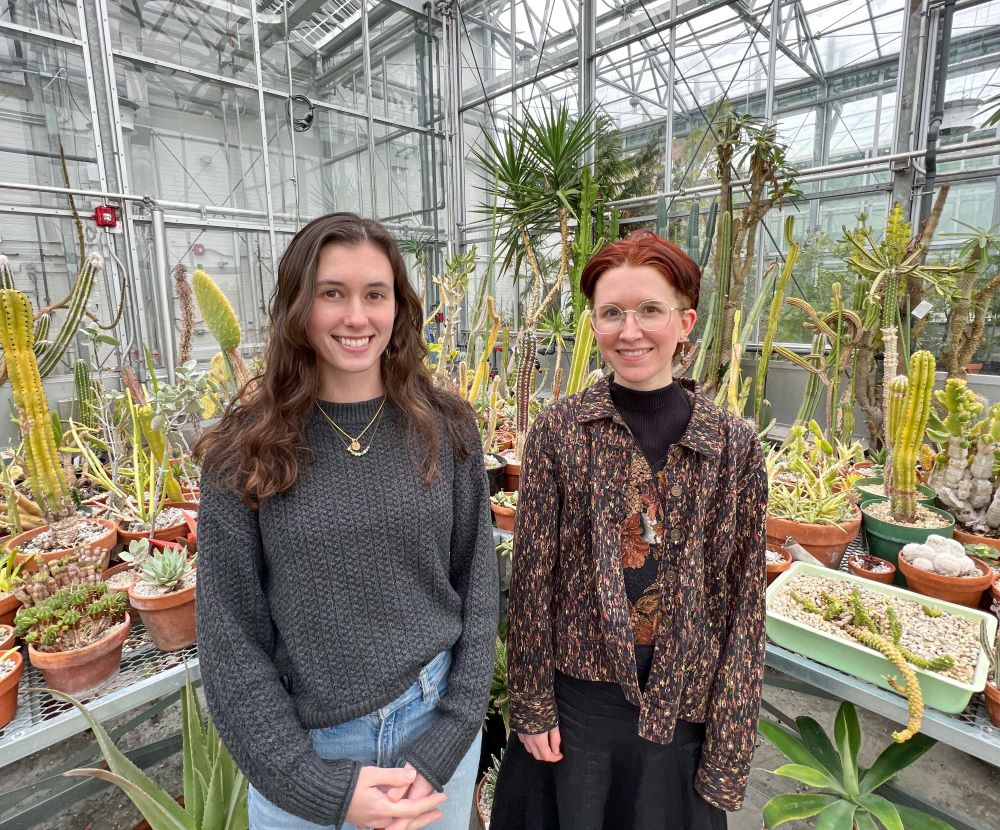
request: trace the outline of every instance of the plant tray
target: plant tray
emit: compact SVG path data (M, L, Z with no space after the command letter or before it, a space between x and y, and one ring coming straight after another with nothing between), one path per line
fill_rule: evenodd
M917 594L899 587L881 584L851 574L797 561L768 587L766 630L768 636L775 644L885 689L893 691L885 676L897 676L896 668L879 653L865 646L815 629L771 611L773 602L788 581L801 574L856 584L870 591L923 604L975 622L986 619L988 636L996 637L998 620L991 614ZM973 693L983 691L989 669L986 657L980 649L972 684L961 683L951 678L914 667L926 705L950 714L958 714L966 708Z

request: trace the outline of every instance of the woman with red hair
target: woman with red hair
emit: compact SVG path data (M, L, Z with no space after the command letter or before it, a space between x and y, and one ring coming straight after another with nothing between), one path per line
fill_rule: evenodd
M673 379L673 364L696 323L701 274L696 264L673 244L645 230L606 246L587 263L581 281L599 350L613 373L587 390L555 402L541 413L528 436L523 462L509 607L508 666L512 736L496 788L492 827L497 830L714 830L726 827L725 811L741 807L754 745L764 659L765 516L767 481L761 449L752 425L719 409L690 381Z

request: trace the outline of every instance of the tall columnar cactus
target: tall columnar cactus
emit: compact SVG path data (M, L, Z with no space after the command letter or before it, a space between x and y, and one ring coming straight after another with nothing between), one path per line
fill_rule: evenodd
M172 273L181 314L181 334L178 349L177 362L182 365L189 360L191 355L195 325L194 297L190 281L187 276L187 269L184 263L178 263Z
M491 323L490 331L483 351L474 373L468 396L468 400L473 406L478 408L479 399L486 390L490 373L490 359L494 351L500 331L501 319L495 308L495 301L493 296L489 295L486 298L486 311Z
M537 338L533 331L529 330L522 334L519 343L519 349L515 392L516 396L516 447L515 452L517 460L521 460L529 423L529 405L533 390L537 342Z
M720 369L723 359L724 338L723 327L725 317L724 308L728 298L732 274L732 212L726 211L721 214L718 247L716 254L716 283L714 293L712 331L706 331L703 339L709 346L709 355L704 378L706 389L710 391L716 389L721 380Z
M888 429L892 436L892 481L890 489L891 511L894 518L903 521L911 521L916 517L917 497L916 463L918 450L923 440L930 412L935 373L935 358L929 351L918 351L911 356L908 377L898 376L889 383L888 420Z
M69 487L59 459L47 401L42 382L39 364L33 350L33 313L29 299L21 292L10 289L0 289L0 342L4 349L24 445L26 469L32 494L50 522L71 516L74 511Z
M88 364L83 360L77 360L74 367L75 416L83 426L90 428L96 427L98 402L95 384L91 377Z

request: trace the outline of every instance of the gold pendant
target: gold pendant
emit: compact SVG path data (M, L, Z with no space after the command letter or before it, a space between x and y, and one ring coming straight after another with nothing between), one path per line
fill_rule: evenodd
M352 441L348 449L353 453L357 453L361 448L360 442L356 439Z
M369 451L371 444L363 449L360 448L360 444L358 441L354 441L347 449L350 454L355 457L360 457L365 455Z

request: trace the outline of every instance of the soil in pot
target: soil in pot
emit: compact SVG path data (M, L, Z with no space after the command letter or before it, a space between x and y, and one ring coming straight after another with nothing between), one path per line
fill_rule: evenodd
M4 728L13 718L16 713L18 697L18 685L24 669L23 658L20 653L16 652L0 662L0 729Z
M196 643L196 618L195 609L196 571L185 579L178 590L166 592L160 587L138 580L128 589L129 601L139 613L156 647L161 651L176 651Z
M899 550L906 544L912 542L924 543L929 535L935 534L951 538L953 534L954 519L949 512L919 504L917 509L918 525L914 526L901 525L891 520L888 500L875 498L861 502L862 522L867 550L872 554L893 563L898 569L892 583L902 587L906 586L905 579L899 567L898 558Z
M900 556L898 563L898 567L906 581L907 587L914 592L968 607L977 607L984 591L989 588L994 578L992 570L987 564L973 557L973 560L980 572L980 576L962 577L945 576L915 567Z
M884 559L865 553L850 555L847 560L848 568L851 573L884 584L892 584L896 573L896 566Z
M80 649L58 652L41 652L29 645L29 661L44 674L47 687L70 694L76 694L87 691L101 685L113 677L119 671L122 648L131 626L131 619L126 612L125 620L100 639Z
M861 515L858 511L853 521L840 525L819 525L802 523L767 515L766 522L767 545L773 549L782 546L788 536L792 538L825 566L837 569L848 546L858 535L861 525Z
M871 498L886 498L884 480L881 476L861 479L855 482L854 487L858 492L861 501L865 501ZM935 491L926 485L918 484L917 489L919 494L917 502L926 506L934 506L936 495Z
M984 690L988 716L992 724L997 727L1000 727L1000 689L993 683L988 681Z
M193 502L167 502L156 518L156 529L153 535L155 539L166 541L172 541L186 535L189 529L184 516L184 511L197 513L198 504ZM119 533L125 543L149 537L149 524L134 522L127 525L119 522Z
M766 572L767 584L770 585L777 577L781 573L788 569L793 561L791 553L783 546L769 544L766 551Z
M74 547L55 547L53 535L48 525L11 537L6 544L5 552L15 547L20 549L15 561L22 564L22 573L36 572L35 556L40 556L45 562L51 562L73 553ZM106 519L94 518L79 522L77 529L77 544L86 544L91 551L104 547L110 560L110 552L117 542L118 532L114 523Z

